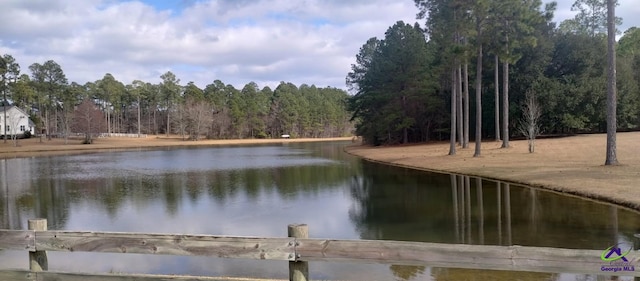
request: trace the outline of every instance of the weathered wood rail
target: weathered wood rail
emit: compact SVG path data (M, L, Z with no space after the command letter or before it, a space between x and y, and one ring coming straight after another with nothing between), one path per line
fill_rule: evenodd
M393 241L313 239L307 238L308 232L306 225L290 225L288 238L269 238L202 235L61 231L38 230L46 228L46 220L30 220L30 230L0 230L0 249L20 250L29 251L30 271L0 271L0 279L25 280L246 280L242 279L222 279L218 277L159 276L143 275L94 275L48 272L46 251L121 253L196 256L289 261L290 265L290 280L308 280L308 262L325 261L335 262L374 263L409 265L421 265L433 267L504 270L561 273L565 272L604 275L640 276L640 271L613 272L600 270L602 266L608 264L601 259L602 250L588 250L514 246L494 246ZM628 258L638 259L629 254Z

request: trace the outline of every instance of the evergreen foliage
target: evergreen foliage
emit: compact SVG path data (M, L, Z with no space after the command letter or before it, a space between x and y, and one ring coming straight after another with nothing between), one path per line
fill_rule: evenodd
M457 120L471 118L470 123L479 122L470 135L480 131L476 138L496 138L496 116L505 121L507 135L497 138L523 137L517 128L528 91L536 92L541 111L539 129L546 134L602 133L606 131L607 71L606 0L577 0L574 6L577 16L560 24L552 21L556 3L542 4L541 0L488 0L484 1L448 0L414 0L419 12L417 16L425 22L424 29L399 22L388 29L384 39L371 38L362 46L347 77L347 85L354 95L349 100L349 108L356 123L356 132L368 142L375 145L425 141L431 139L450 139L452 144L451 154L455 154L456 137L464 129ZM617 130L640 130L640 29L632 26L617 42ZM478 100L468 99L472 113L461 109L459 98L467 84L482 96ZM495 83L495 56L499 56L499 77ZM470 62L468 73L459 71L466 62ZM497 91L505 93L502 97L485 94ZM468 83L470 77L478 77L475 83Z

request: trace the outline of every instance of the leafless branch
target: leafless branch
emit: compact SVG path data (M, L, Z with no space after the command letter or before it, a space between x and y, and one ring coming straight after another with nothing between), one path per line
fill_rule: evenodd
M539 120L541 116L541 109L536 99L535 94L532 90L528 90L526 94L524 103L522 107L523 116L518 128L521 133L527 138L529 147L529 152L532 153L535 151L535 141L536 137L540 134L540 125Z

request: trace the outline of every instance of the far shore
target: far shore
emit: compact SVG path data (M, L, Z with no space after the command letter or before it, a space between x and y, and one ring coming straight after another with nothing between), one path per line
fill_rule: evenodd
M168 137L164 135L150 135L143 138L112 137L106 138L96 138L92 144L81 144L82 140L76 139L69 139L66 144L64 139L55 138L50 140L37 138L23 139L18 141L18 146L15 146L13 141L8 139L5 144L3 139L0 139L0 159L44 156L87 153L106 151L121 150L141 148L154 148L180 146L223 146L240 145L271 144L328 141L350 141L353 137L321 138L291 138L269 139L222 139L216 140L204 139L196 141L188 140L184 140L179 136L171 135Z
M606 134L594 134L536 140L536 153L528 153L527 140L510 141L510 148L505 149L501 148L501 142L491 141L482 142L482 157L473 157L475 142L469 142L469 148L462 149L458 146L456 155L449 156L449 142L400 146L376 147L363 145L347 147L347 152L371 161L422 170L469 175L523 184L619 205L640 211L640 132L617 133L617 156L620 166L604 166L606 142Z

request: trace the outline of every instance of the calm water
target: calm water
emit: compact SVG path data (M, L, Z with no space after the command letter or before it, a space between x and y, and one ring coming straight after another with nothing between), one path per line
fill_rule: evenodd
M308 223L311 237L345 239L372 239L503 245L522 245L603 250L615 243L633 243L632 234L640 232L640 215L624 209L535 189L466 177L428 173L364 162L342 152L345 142L238 147L181 148L0 160L0 228L25 229L27 219L38 217L48 218L50 229L171 233L285 237L289 223ZM271 277L287 278L287 262L187 257L49 252L50 269L58 271L115 272ZM569 274L521 273L416 267L313 262L309 265L313 279L388 280L590 280L595 277ZM26 252L0 251L0 268L28 268Z

